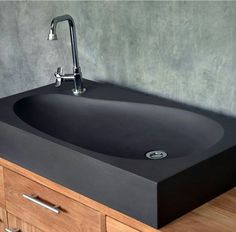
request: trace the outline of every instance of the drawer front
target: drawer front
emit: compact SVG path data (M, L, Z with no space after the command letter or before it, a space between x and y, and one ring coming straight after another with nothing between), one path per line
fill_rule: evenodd
M16 216L26 222L46 232L93 232L100 232L102 227L101 218L101 214L97 211L54 191L42 185L28 179L7 169L4 169L5 192L6 204L6 208L8 212Z
M137 230L128 226L129 225L126 225L116 220L109 217L106 217L106 228L107 232L141 232Z
M15 231L22 232L44 232L39 229L25 222L11 214L8 213L8 217L7 215L8 221L8 231L11 232L17 232Z

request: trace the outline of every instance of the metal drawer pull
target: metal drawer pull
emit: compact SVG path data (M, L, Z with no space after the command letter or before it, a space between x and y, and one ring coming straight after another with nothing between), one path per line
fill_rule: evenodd
M15 229L11 230L6 228L5 231L6 232L21 232L21 230L19 229Z
M60 212L60 210L58 206L52 206L38 199L38 196L34 195L28 196L30 195L23 194L22 197L32 202L45 208L57 214L61 213Z

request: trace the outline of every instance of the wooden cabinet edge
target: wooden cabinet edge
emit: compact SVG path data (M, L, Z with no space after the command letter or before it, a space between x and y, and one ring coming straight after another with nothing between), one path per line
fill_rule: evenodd
M4 184L3 169L3 168L4 167L0 166L0 205L1 207L5 207L5 199Z
M6 229L8 225L7 218L7 213L5 209L1 207L0 208L0 229L1 231L5 231L5 227Z
M71 190L39 175L15 164L4 159L0 158L0 165L4 168L6 168L23 176L44 186L64 195L81 203L95 210L99 211L103 215L101 218L102 232L105 232L106 228L105 221L106 216L108 216L117 220L139 231L146 232L160 232L160 231L130 217L119 212L102 204L97 202Z

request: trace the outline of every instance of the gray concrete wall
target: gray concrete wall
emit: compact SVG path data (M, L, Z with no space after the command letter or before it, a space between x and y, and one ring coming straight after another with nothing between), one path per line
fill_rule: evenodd
M236 2L106 2L25 2L0 2L0 98L5 96L53 82L53 74L57 66L64 65L66 72L71 70L71 58L68 25L65 23L58 26L58 41L50 42L46 40L50 21L55 16L67 13L73 16L77 25L79 54L83 73L85 78L96 80L103 80L151 93L227 114L236 116Z

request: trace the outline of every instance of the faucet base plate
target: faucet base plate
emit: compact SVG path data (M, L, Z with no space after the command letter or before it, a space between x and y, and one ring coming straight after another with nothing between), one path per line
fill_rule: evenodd
M81 89L83 90L72 89L73 94L76 96L77 96L85 92L86 92L86 88Z

